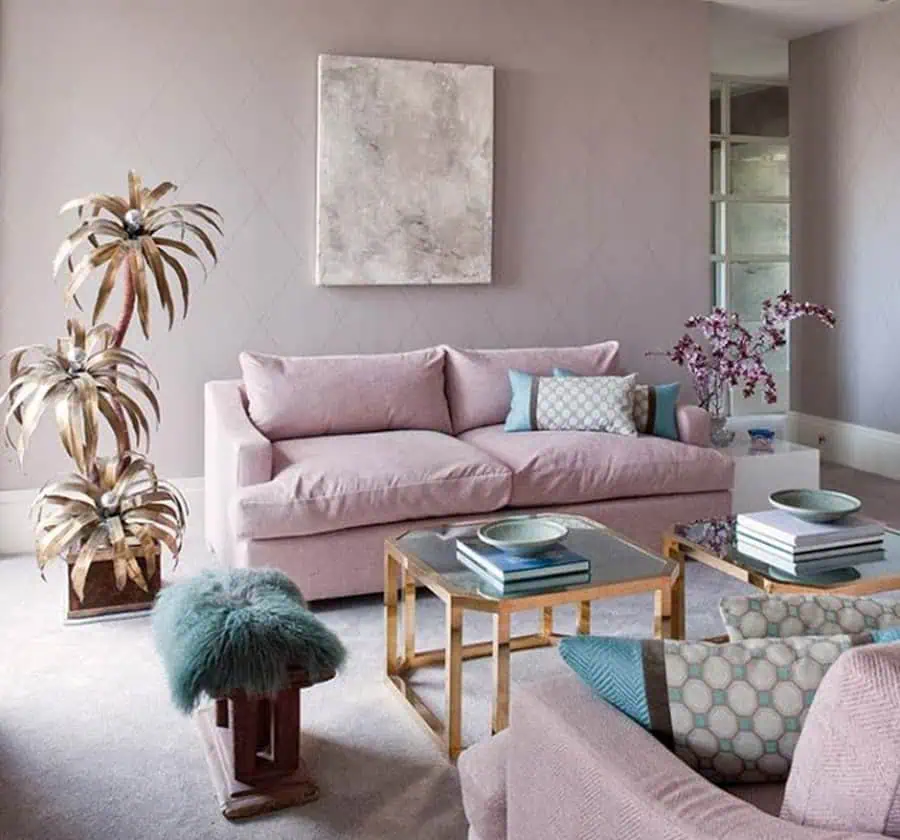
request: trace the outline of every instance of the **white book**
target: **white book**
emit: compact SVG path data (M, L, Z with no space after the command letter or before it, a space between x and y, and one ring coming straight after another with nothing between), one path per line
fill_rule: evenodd
M758 513L740 514L737 518L737 527L746 532L757 534L768 541L783 545L790 549L807 549L857 544L883 536L884 530L881 524L856 516L850 516L836 523L812 523L801 520L784 511L778 510L770 510Z
M794 563L784 557L742 542L738 547L739 552L752 559L799 577L818 574L839 569L858 566L870 563L883 561L886 556L883 550L872 551L847 557L840 557L798 562Z
M739 550L742 544L752 545L758 548L783 557L793 562L800 562L837 557L845 557L869 552L882 549L884 545L883 537L854 544L822 548L815 548L799 550L764 538L758 534L738 528L737 533L737 543Z

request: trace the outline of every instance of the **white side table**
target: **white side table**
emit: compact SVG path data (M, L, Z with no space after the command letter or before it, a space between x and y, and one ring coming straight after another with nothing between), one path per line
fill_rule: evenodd
M744 440L719 451L733 458L735 462L735 476L732 494L732 509L734 514L762 511L769 508L768 496L776 490L797 488L820 489L820 451L816 449L781 440L773 441L773 452L757 452L750 449L749 441Z

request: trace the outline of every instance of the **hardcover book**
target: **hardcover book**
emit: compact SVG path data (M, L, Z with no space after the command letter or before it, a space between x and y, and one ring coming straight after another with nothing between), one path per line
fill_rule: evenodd
M737 532L737 544L739 549L744 545L749 545L794 562L802 562L863 554L882 549L884 544L883 537L857 544L823 548L793 549L784 544L776 543L756 533L744 530L739 528Z
M782 545L791 550L833 547L869 542L883 537L883 526L859 516L850 516L836 523L812 523L801 520L784 511L776 510L769 510L760 513L740 514L737 518L737 529L760 536L769 542Z
M850 568L870 563L883 561L886 556L883 550L869 551L861 554L847 555L815 560L793 561L788 557L768 551L755 545L739 541L738 550L743 554L755 560L788 573L799 577L813 575L844 568Z
M508 582L542 578L555 575L590 572L590 563L587 559L563 546L554 547L538 557L531 557L513 554L488 545L476 537L465 537L457 540L457 550L460 558L464 557L476 565L480 571L501 582Z

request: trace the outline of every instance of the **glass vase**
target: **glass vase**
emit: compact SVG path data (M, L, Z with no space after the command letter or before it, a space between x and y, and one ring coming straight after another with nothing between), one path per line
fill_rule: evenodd
M719 448L726 448L731 445L735 437L735 432L731 431L727 428L728 416L720 414L711 414L711 441L713 446Z

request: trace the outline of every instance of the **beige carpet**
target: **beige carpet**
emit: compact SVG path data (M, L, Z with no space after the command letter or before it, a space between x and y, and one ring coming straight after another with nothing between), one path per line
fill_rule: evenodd
M66 628L62 623L62 572L56 567L42 583L31 557L0 560L0 839L5 840L122 840L234 838L245 840L368 840L376 838L427 838L431 840L462 840L466 831L455 768L442 759L430 741L383 685L382 608L375 597L318 605L317 612L346 641L351 655L344 675L304 696L304 753L324 792L319 802L248 823L230 825L218 813L194 724L173 710L150 638L147 618ZM709 570L691 566L688 575L688 634L696 637L718 632L717 601L724 593L742 591L741 586ZM617 600L595 606L594 633L647 634L650 626L650 597ZM488 736L488 663L467 663L464 678L466 739L472 741ZM513 702L525 683L566 669L553 650L515 654ZM437 646L442 640L440 603L426 599L418 614L422 645ZM866 477L882 504L890 497L897 512L898 484L885 485ZM184 560L178 575L194 573L208 560L198 551ZM489 626L482 620L466 624L466 641L487 637ZM420 686L440 705L440 675L437 671ZM840 486L850 488L859 475L840 473ZM517 629L532 627L537 617L522 616ZM562 615L560 627L574 618Z

